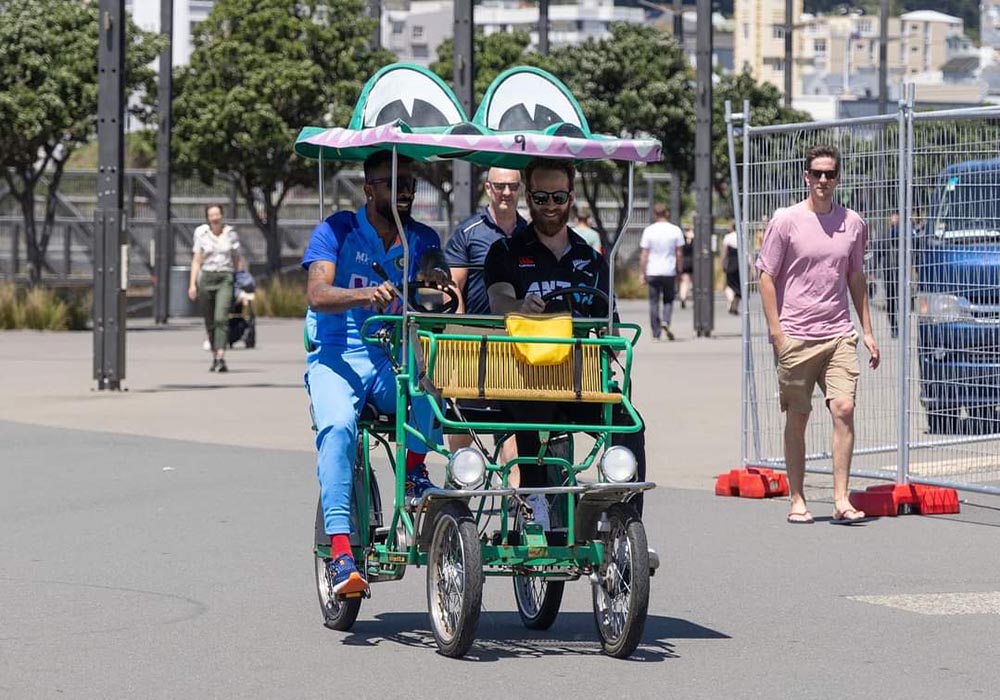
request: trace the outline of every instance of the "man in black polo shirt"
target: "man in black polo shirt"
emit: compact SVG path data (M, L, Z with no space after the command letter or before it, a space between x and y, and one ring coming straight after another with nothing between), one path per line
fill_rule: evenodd
M567 225L573 201L575 167L569 160L535 159L526 168L524 181L527 188L527 200L532 221L519 236L495 242L487 255L484 273L491 309L495 313L543 313L546 309L540 297L554 290L575 286L591 287L607 293L609 288L609 269L606 260ZM530 422L542 422L553 417L575 423L600 422L599 404L527 402L517 408L519 417L531 412ZM573 293L572 308L574 315L584 317L607 316L607 305L604 298L595 294ZM636 433L614 434L612 442L629 447L638 461L638 479L645 480L644 429ZM537 430L517 433L518 453L522 455L538 454L540 446ZM522 466L520 486L545 486L545 470ZM543 496L528 497L538 522L547 527L548 521L547 504ZM615 409L615 423L629 421L621 407ZM642 504L640 495L633 501L641 513ZM567 308L566 301L560 300L562 308Z

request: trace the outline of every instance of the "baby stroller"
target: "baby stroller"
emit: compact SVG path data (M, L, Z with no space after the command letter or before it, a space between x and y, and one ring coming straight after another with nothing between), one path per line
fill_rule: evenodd
M246 270L238 270L235 274L235 279L233 301L230 311L228 331L228 342L230 349L236 343L242 340L246 348L254 348L256 344L256 319L253 304L256 285L253 276Z

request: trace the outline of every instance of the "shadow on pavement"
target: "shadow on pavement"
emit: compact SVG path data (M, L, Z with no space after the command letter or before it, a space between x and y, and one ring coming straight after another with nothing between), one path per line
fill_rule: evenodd
M554 626L546 631L532 631L524 628L518 615L512 612L492 613L484 611L480 620L476 641L464 660L468 661L489 662L511 659L557 656L598 656L603 655L595 630L592 613L570 612L560 614ZM343 644L357 646L378 646L386 643L437 650L425 613L381 613L373 619L357 621L352 629L343 639ZM687 639L730 639L728 635L682 619L651 615L647 618L642 642L629 660L641 662L659 662L680 657L670 640Z
M154 388L130 390L134 393L157 393L187 391L203 391L237 389L304 389L303 383L250 383L228 384L192 384L164 384ZM230 370L229 374L236 374L239 372Z

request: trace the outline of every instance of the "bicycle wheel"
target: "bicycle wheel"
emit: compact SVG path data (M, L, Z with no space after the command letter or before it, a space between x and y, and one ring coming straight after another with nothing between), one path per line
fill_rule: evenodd
M517 609L522 622L527 629L538 630L548 630L554 623L559 613L565 585L564 581L548 581L542 577L532 576L515 576L513 578L513 585Z
M359 613L362 600L360 596L353 598L339 598L332 593L332 582L329 575L327 565L328 559L320 557L314 557L316 564L316 583L319 601L325 624L328 628L340 631L347 631L353 626Z
M649 566L647 542L643 524L632 506L626 503L618 503L609 508L607 514L608 530L595 533L605 546L605 559L598 571L597 581L592 584L594 619L604 652L614 658L625 658L631 655L640 642L647 615L649 595Z
M452 501L443 506L436 517L427 562L427 594L430 625L440 653L455 658L463 656L470 648L475 638L480 614L483 580L480 544L475 521L466 504Z

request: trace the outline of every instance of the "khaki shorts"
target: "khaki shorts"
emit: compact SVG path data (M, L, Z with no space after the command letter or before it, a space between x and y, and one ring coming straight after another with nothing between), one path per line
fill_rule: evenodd
M860 369L857 355L858 335L854 335L820 340L804 340L786 337L780 352L776 353L776 360L781 410L807 414L811 412L814 387L818 383L828 402L834 399L845 398L854 401Z

